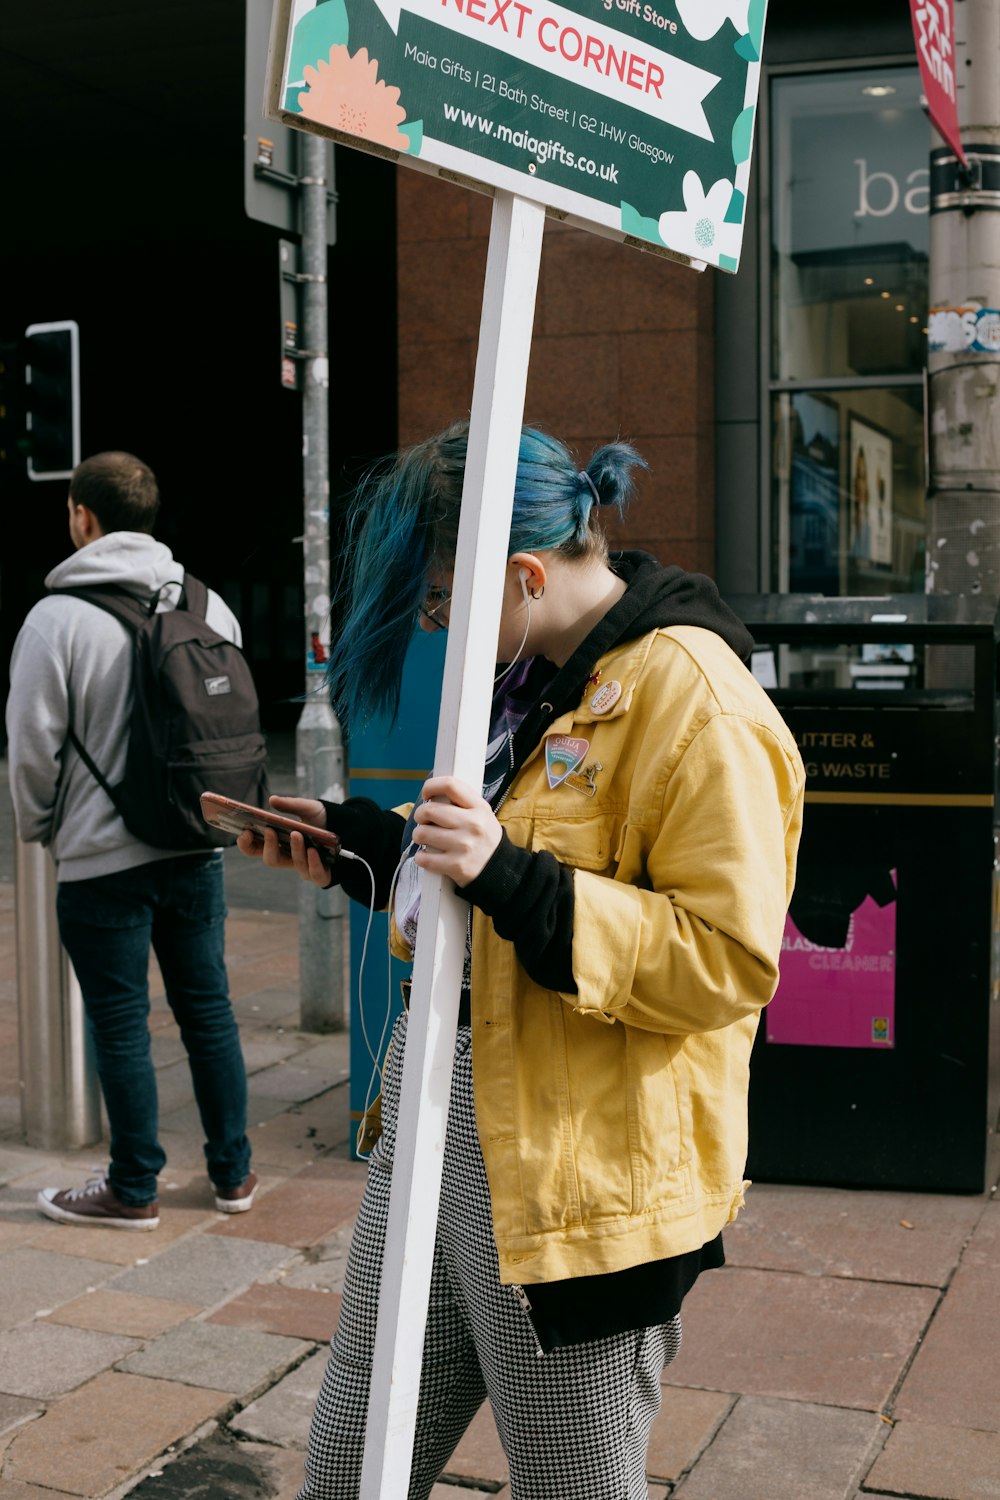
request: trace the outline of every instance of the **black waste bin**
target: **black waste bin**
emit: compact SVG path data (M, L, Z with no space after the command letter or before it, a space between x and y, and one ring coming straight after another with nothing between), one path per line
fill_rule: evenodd
M807 771L805 817L795 893L785 932L779 989L763 1016L751 1064L749 1177L761 1181L975 1193L995 1182L1000 1073L996 848L998 614L995 601L973 596L854 598L772 595L728 599L755 637L754 671L794 733Z

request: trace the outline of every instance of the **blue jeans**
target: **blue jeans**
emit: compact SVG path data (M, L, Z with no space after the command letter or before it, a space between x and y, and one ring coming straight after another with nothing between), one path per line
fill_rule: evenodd
M206 1139L205 1151L210 1179L220 1190L240 1185L250 1170L250 1146L246 1136L247 1084L238 1028L230 1005L224 955L225 908L222 853L164 859L107 876L57 885L57 911L61 938L78 978L94 1044L97 1066L110 1128L109 1181L122 1203L145 1204L157 1197L157 1177L167 1159L158 1139L157 1088L150 1046L148 972L151 945L160 966L168 1000L187 1052L195 1095Z

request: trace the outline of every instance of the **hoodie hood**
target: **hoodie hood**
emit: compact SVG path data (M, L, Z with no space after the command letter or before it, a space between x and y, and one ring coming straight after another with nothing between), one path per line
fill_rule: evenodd
M560 670L553 686L552 701L564 702L564 692L570 700L579 692L597 660L612 649L655 630L680 625L696 626L717 633L745 664L749 662L754 640L737 616L724 604L713 581L705 575L687 572L678 566L663 567L650 553L634 551L611 554L608 565L628 585L625 594L603 617Z
M181 584L184 568L175 561L169 548L148 534L115 530L77 550L53 569L44 580L47 589L110 586L128 591L146 599L167 584Z
M598 655L612 646L643 635L652 630L680 625L689 625L707 629L720 636L744 663L748 665L754 644L752 636L736 615L722 600L715 582L704 574L687 572L678 566L663 567L652 555L636 551L614 553L609 560L611 568L628 585L626 593L595 630L594 635L605 625L616 632L601 645Z

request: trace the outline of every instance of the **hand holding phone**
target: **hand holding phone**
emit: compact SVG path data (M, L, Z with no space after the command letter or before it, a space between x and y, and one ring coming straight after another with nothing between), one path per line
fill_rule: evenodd
M265 830L271 829L276 834L280 849L292 859L291 832L298 832L307 846L315 849L326 867L331 868L339 853L340 843L336 835L328 830L274 811L239 802L216 793L204 792L200 799L202 814L208 824L238 835L246 831L251 832L259 843L263 846Z

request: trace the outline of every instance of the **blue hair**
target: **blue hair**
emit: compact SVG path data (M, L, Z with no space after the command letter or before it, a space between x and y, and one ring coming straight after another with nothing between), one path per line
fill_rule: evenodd
M379 716L393 722L398 712L403 664L432 570L451 568L455 557L469 427L463 422L376 465L364 476L348 502L341 581L333 602L334 638L325 680L332 705L346 730ZM594 517L595 505L613 506L622 516L633 492L632 469L647 466L633 446L619 441L599 448L581 472L564 443L535 428L524 426L520 438L508 552L552 550L570 558L606 557L605 535Z

